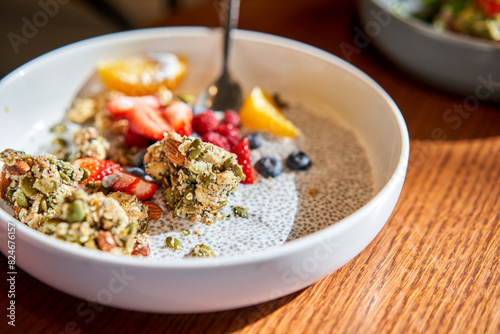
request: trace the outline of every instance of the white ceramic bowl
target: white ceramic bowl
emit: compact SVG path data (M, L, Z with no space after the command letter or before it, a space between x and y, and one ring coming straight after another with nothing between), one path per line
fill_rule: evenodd
M447 31L445 32L436 31L430 24L410 16L403 16L396 13L394 9L401 0L359 0L358 5L360 21L366 35L360 38L358 44L365 44L373 42L380 52L390 59L397 65L415 77L436 87L467 96L474 104L481 100L500 101L500 43Z
M270 250L250 255L204 260L188 259L174 263L116 256L72 246L39 233L16 221L4 211L0 210L1 251L9 256L6 236L9 223L15 225L15 263L36 278L57 289L86 300L131 310L178 313L224 310L268 301L301 289L328 275L352 259L370 243L387 221L398 199L405 177L409 148L408 136L404 121L397 107L388 95L370 78L346 62L328 53L304 44L275 36L246 31L236 31L230 65L246 93L256 84L272 88L290 101L299 101L311 108L318 109L342 119L356 131L365 145L372 163L375 177L375 196L367 204L345 219L325 229ZM1 131L0 148L13 147L31 152L44 138L47 127L61 119L65 110L81 87L95 70L95 64L100 59L130 55L155 50L165 50L185 55L190 59L191 74L183 85L193 92L199 92L214 79L220 68L221 31L204 28L160 28L119 33L83 41L57 50L38 58L15 71L0 82L0 97L2 112L0 116Z

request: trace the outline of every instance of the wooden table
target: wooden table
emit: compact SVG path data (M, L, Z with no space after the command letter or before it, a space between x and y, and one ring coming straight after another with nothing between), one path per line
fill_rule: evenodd
M359 24L355 19L354 2L347 0L242 0L240 27L288 37L316 46L346 59L375 79L393 98L400 108L407 123L411 140L411 150L407 178L400 199L392 216L375 240L358 256L339 270L306 289L271 302L232 311L189 315L162 315L126 311L100 306L77 311L82 301L55 290L19 270L16 299L17 311L16 328L18 333L101 332L187 332L308 333L330 332L341 333L422 333L500 333L500 214L500 107L493 105L482 105L454 114L453 121L445 117L448 109L464 107L464 97L450 95L416 82L386 61L370 46L355 49L354 40ZM186 11L181 11L159 23L163 25L198 25L217 26L219 21L210 2ZM4 278L2 282L2 311L6 310L7 290ZM3 272L8 272L6 260L2 255L1 264ZM9 326L3 316L0 332ZM356 52L345 53L346 45Z

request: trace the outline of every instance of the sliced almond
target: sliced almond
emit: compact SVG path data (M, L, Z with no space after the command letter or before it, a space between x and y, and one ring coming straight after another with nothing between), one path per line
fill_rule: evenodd
M14 218L15 216L18 220L19 218L19 214L22 208L16 205L17 206L13 206L12 209L14 214Z
M7 201L7 195L6 197L7 192L7 188L8 188L11 182L11 181L8 177L7 179L5 168L2 168L2 170L0 176L0 198Z
M150 252L150 247L146 245L143 245L139 243L136 243L136 244L131 254L131 255L136 256L149 256Z
M148 207L148 216L150 220L158 220L161 218L162 212L161 208L158 205L151 201L146 201L142 203Z
M117 246L112 234L108 231L100 231L97 237L97 242L99 249L103 250L104 251L109 252L114 248Z
M8 170L11 175L22 175L30 171L30 165L26 162L22 160L17 160L13 166L6 165L6 169Z
M180 152L178 148L181 143L173 138L169 138L165 140L164 150L169 160L176 164L180 166L184 166L186 156Z

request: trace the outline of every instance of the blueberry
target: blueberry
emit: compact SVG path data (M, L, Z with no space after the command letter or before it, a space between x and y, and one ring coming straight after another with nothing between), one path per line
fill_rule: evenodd
M259 171L259 173L266 178L272 177L271 178L275 177L279 175L283 172L283 165L281 161L275 158L271 157L265 157L258 160L254 166L258 173Z
M265 141L264 137L261 134L257 133L247 134L246 138L248 138L250 149L256 149L263 145Z
M299 151L297 152L293 152L287 157L286 162L286 166L292 170L306 170L310 168L312 164L310 158L303 152Z
M137 167L131 167L126 169L126 172L132 174L136 176L144 179L146 175L145 171L141 168Z
M147 151L144 150L139 152L134 156L133 161L132 163L134 167L144 168L144 157Z

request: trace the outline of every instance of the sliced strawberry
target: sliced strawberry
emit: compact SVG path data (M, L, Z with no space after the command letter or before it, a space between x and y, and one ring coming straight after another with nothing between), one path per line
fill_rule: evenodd
M126 118L129 122L130 129L138 135L158 141L163 139L163 132L170 132L174 130L170 124L161 116L159 112L150 106L146 105L138 104L127 114Z
M106 104L106 107L114 117L119 118L126 118L127 114L138 104L146 105L152 107L150 108L159 109L161 105L158 97L152 95L144 96L140 96L134 97L122 95L118 95Z
M148 147L151 143L151 139L145 137L138 134L134 132L130 129L128 129L124 136L125 136L125 143L127 147L136 147L141 148Z
M254 179L251 160L250 154L250 150L248 138L244 138L244 139L240 141L237 145L232 148L231 152L237 155L238 164L241 165L243 172L246 176L245 180L241 181L241 183L248 184L254 184Z
M85 169L89 171L89 177L84 181L80 183L85 184L89 182L102 180L103 177L113 174L116 171L121 171L122 167L117 163L107 160L88 157L75 160L73 163L74 166Z
M118 171L113 174L120 176L112 185L111 188L114 191L122 191L131 194L136 195L137 199L142 201L151 198L157 190L158 185L147 181L129 173L121 171Z
M163 111L164 116L177 133L183 136L187 136L191 135L192 131L193 112L191 107L187 104L183 102L179 101L171 104L165 107Z
M150 139L159 140L163 139L163 133L173 131L173 129L167 121L167 120L163 118L160 112L160 103L158 98L152 95L135 97L120 95L110 101L106 106L107 108L114 117L128 119L130 126L130 128L134 133Z
M125 172L121 171L119 172L115 172L112 177L119 176L114 181L111 186L112 191L121 191L129 193L127 190L128 189L135 183L139 182L140 178L132 174Z

